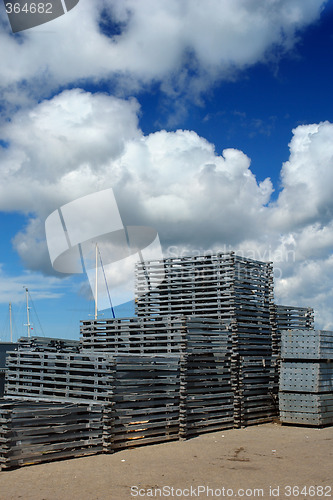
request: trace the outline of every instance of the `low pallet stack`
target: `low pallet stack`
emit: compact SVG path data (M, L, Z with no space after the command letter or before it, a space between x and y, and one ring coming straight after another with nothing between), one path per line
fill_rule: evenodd
M81 343L83 351L92 352L100 352L116 354L152 354L150 355L162 354L179 353L185 345L186 322L184 316L168 317L107 319L89 320L81 321Z
M232 349L231 332L226 330L224 324L215 320L191 317L187 318L186 347L181 356L180 372L180 438L188 438L205 432L231 428L234 426L234 394L232 384L233 375L232 370Z
M114 387L115 363L113 357L105 353L83 353L79 354L71 353L50 352L46 350L40 351L23 350L16 352L9 352L7 358L7 366L5 395L11 399L48 400L53 400L68 402L98 402L102 403L108 401Z
M333 424L333 332L313 330L287 330L282 332L280 391L279 395L280 417L282 423L311 425L316 426L329 425Z
M272 341L273 353L280 356L281 352L281 332L284 330L313 330L314 326L314 312L313 308L307 307L286 306L274 304L272 313L273 323L273 339Z
M226 330L224 323L215 319L184 316L166 316L131 319L83 321L81 329L83 349L103 350L115 355L118 361L119 356L139 354L145 360L148 354L153 360L155 356L168 356L169 362L173 359L178 359L178 378L180 372L180 394L173 394L174 401L179 401L180 409L179 421L181 438L187 437L207 431L232 427L234 422L233 391L231 384L232 375L231 370L231 357L232 351L231 332ZM121 390L117 376L116 390ZM140 359L137 355L134 359Z
M275 365L272 357L252 356L242 356L240 360L238 387L236 391L238 398L237 413L235 410L235 423L238 427L264 423L272 420L272 418L278 415L278 407L275 395L276 394L274 377L275 371Z
M1 401L0 406L0 470L28 464L46 462L63 458L71 458L99 453L103 451L103 412L101 406L50 402L35 402Z

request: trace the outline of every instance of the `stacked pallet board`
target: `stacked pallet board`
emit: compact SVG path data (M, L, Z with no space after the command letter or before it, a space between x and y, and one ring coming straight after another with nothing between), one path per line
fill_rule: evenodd
M0 342L0 398L3 396L4 392L5 379L6 367L6 356L8 351L15 350L17 349L17 343L9 342Z
M34 336L29 337L19 337L17 346L18 350L28 350L41 351L46 350L50 352L71 352L78 353L80 350L80 341L58 338L40 337Z
M0 405L3 436L0 433L0 458L5 468L27 462L15 460L19 454L28 456L29 441L24 438L24 427L33 442L36 430L36 442L44 443L45 428L30 429L24 414L25 409L42 419L52 418L56 404L64 419L50 424L60 439L63 432L71 436L68 443L78 441L73 453L88 453L103 449L108 452L139 445L195 436L205 432L266 422L277 414L275 397L277 392L277 360L279 353L279 332L283 326L308 328L312 325L311 312L300 308L284 308L273 304L273 270L271 264L243 258L231 252L206 256L169 259L139 263L136 269L136 318L82 320L80 342L36 337L20 338L18 351L8 353L5 398ZM322 408L330 407L329 391L311 393ZM56 457L60 449L45 440L46 448L40 448L41 455ZM75 420L80 410L92 413L83 423ZM12 431L20 422L21 448ZM73 433L66 428L66 414ZM38 462L38 448L32 462ZM71 408L72 414L63 413L66 408ZM292 391L283 391L288 397Z
M138 263L136 267L135 283L136 293L136 312L138 316L191 315L208 318L222 319L229 323L234 320L238 321L238 326L249 329L254 328L262 332L270 329L270 312L269 308L273 297L273 272L271 263L267 263L243 258L231 252L212 255L166 259L157 261L150 261ZM164 280L159 286L154 285L160 281L161 272L164 276Z
M175 374L176 359L178 383L173 390L177 389L178 393L173 393L173 403L166 401L174 413L177 409L174 405L178 402L180 434L182 438L208 431L232 427L234 423L234 396L232 384L231 358L232 352L231 331L227 330L223 322L213 319L185 316L144 317L134 318L83 321L81 329L83 350L104 351L114 354L117 360L116 391L121 391L122 379L118 377L118 360L132 359L128 355L139 364L140 356L144 363L151 362L158 356L171 366ZM119 400L114 404L114 411L117 419L120 411ZM140 373L136 372L137 384L140 384ZM149 420L149 411L146 407L146 412ZM120 437L120 442L125 441ZM159 377L157 372L154 376Z
M9 352L7 358L7 366L5 395L13 399L48 400L55 400L67 402L104 402L109 401L109 396L112 392L114 385L114 374L115 366L114 359L106 353L79 353L45 351L25 350L14 352Z
M272 309L272 365L274 369L273 375L274 381L272 391L276 400L276 404L278 405L278 397L280 373L281 347L281 332L284 330L313 330L314 324L314 310L309 307L288 306L273 304Z
M273 269L271 264L241 257L232 252L213 255L166 259L159 261L152 261L136 264L136 312L139 317L150 318L179 314L202 316L206 318L214 318L220 320L231 333L232 344L230 354L231 358L232 388L235 397L234 404L235 424L239 426L249 423L258 423L265 419L271 419L276 413L276 406L273 401L274 369L272 369L272 333L274 306L273 301ZM246 397L255 399L261 410L257 411L254 404L243 404ZM165 280L157 286L163 274ZM279 390L275 381L275 394Z
M282 332L280 390L279 396L280 418L283 423L312 425L316 426L333 424L333 332L314 330L286 330Z
M36 402L0 401L0 470L17 466L34 463L38 463L65 458L70 458L99 453L103 451L103 414L102 407L92 405L46 402Z
M110 430L111 450L118 450L138 445L155 443L178 439L179 431L179 386L180 382L179 375L179 357L174 355L118 355L114 356L116 362L115 385L112 400L112 410L110 416L112 423Z
M107 319L89 320L81 321L81 343L83 351L109 353L116 354L120 353L125 354L149 354L153 355L158 354L162 354L179 353L184 346L186 326L183 316L175 316L171 317L163 317L147 318L143 317L137 318Z
M286 306L274 304L273 306L272 317L273 324L272 341L273 354L281 355L281 331L286 330L312 330L314 327L314 312L313 308L307 307Z
M222 323L215 320L205 320L194 317L187 318L186 347L181 356L180 372L180 438L188 438L206 432L230 428L234 427L234 395L232 383L233 378L232 367L232 351L231 332L226 330Z

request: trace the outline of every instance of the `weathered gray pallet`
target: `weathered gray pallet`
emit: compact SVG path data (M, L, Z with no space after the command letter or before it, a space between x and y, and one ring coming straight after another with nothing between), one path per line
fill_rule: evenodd
M310 426L324 426L333 424L333 412L327 413L320 413L290 412L280 411L280 419L282 423L289 424L294 424Z
M3 469L55 460L62 458L70 458L99 453L103 450L103 407L96 405L77 405L65 403L61 404L49 402L38 403L34 402L2 401L0 405L0 469Z
M312 413L333 412L333 392L323 394L305 393L292 393L280 392L279 398L279 402L280 410L286 412L308 413Z
M286 330L282 331L281 342L281 356L283 359L316 360L324 359L325 360L333 360L333 331L311 330L306 330L298 329L296 330Z
M59 338L55 338L41 337L34 336L32 337L23 337L19 338L18 343L18 350L32 350L41 351L46 349L50 352L72 352L77 353L80 349L80 341Z
M278 330L301 329L313 329L314 319L314 312L312 308L297 307L293 306L275 305L276 313L276 325Z
M136 283L137 299L136 309L138 316L148 316L174 314L201 315L235 323L235 331L247 333L248 337L245 343L254 351L256 347L255 340L251 341L251 334L261 334L266 337L263 341L267 344L271 344L271 308L273 293L273 280L271 264L245 259L230 253L216 255L168 259L161 261L152 261L137 265L136 273ZM147 274L152 281L155 275L159 277L163 268L164 280L162 284L155 289L147 284Z
M157 356L143 355L139 356L133 355L118 355L116 357L116 382L113 395L112 416L112 449L116 450L144 444L167 441L173 439L178 439L179 429L179 356L169 355Z
M282 361L281 365L280 386L280 391L303 392L333 392L333 362L326 363L324 362L304 362Z
M235 424L238 426L244 426L252 424L258 424L265 421L269 421L277 415L278 411L276 400L274 393L278 392L275 388L275 373L276 373L274 361L271 356L255 356L241 356L238 361L237 374L236 386L234 386L235 396Z
M230 340L226 325L218 320L196 317L177 316L173 317L164 317L132 318L114 319L83 321L81 328L83 352L86 350L107 352L115 354L164 354L185 352L195 349L204 350L222 346Z
M180 438L188 438L206 432L234 427L234 395L232 387L231 360L232 349L231 344L231 333L229 332L227 340L224 344L205 351L195 350L189 351L181 357L180 392Z
M6 397L22 399L48 399L53 398L65 401L107 401L113 388L115 363L112 356L102 353L88 353L82 354L50 352L46 351L39 352L25 350L8 354L7 361L7 368L5 390Z

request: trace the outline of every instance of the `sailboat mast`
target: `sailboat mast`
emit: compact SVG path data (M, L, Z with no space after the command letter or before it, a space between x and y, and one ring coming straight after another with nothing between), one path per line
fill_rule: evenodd
M30 337L30 323L29 310L28 293L28 288L25 288L26 292L26 301L27 317L27 325L28 337Z
M96 242L95 253L95 320L97 320L98 314L98 247Z
M13 342L12 327L12 305L13 304L9 303L9 313L10 329L10 341Z

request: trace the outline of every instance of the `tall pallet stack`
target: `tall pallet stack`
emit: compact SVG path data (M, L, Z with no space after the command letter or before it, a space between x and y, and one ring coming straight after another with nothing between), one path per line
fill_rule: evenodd
M213 255L167 259L140 263L136 267L136 313L138 317L152 317L178 314L200 316L217 319L224 323L232 333L231 370L233 374L234 408L235 421L237 426L261 422L271 418L276 411L271 395L273 370L271 365L272 359L273 264L240 257L231 252ZM261 408L259 413L254 405L244 405L244 398L251 399ZM156 287L163 275L164 281ZM265 376L261 377L264 370Z
M279 401L281 422L291 424L302 424L312 426L333 425L333 332L314 330L286 330L282 332L280 388Z

